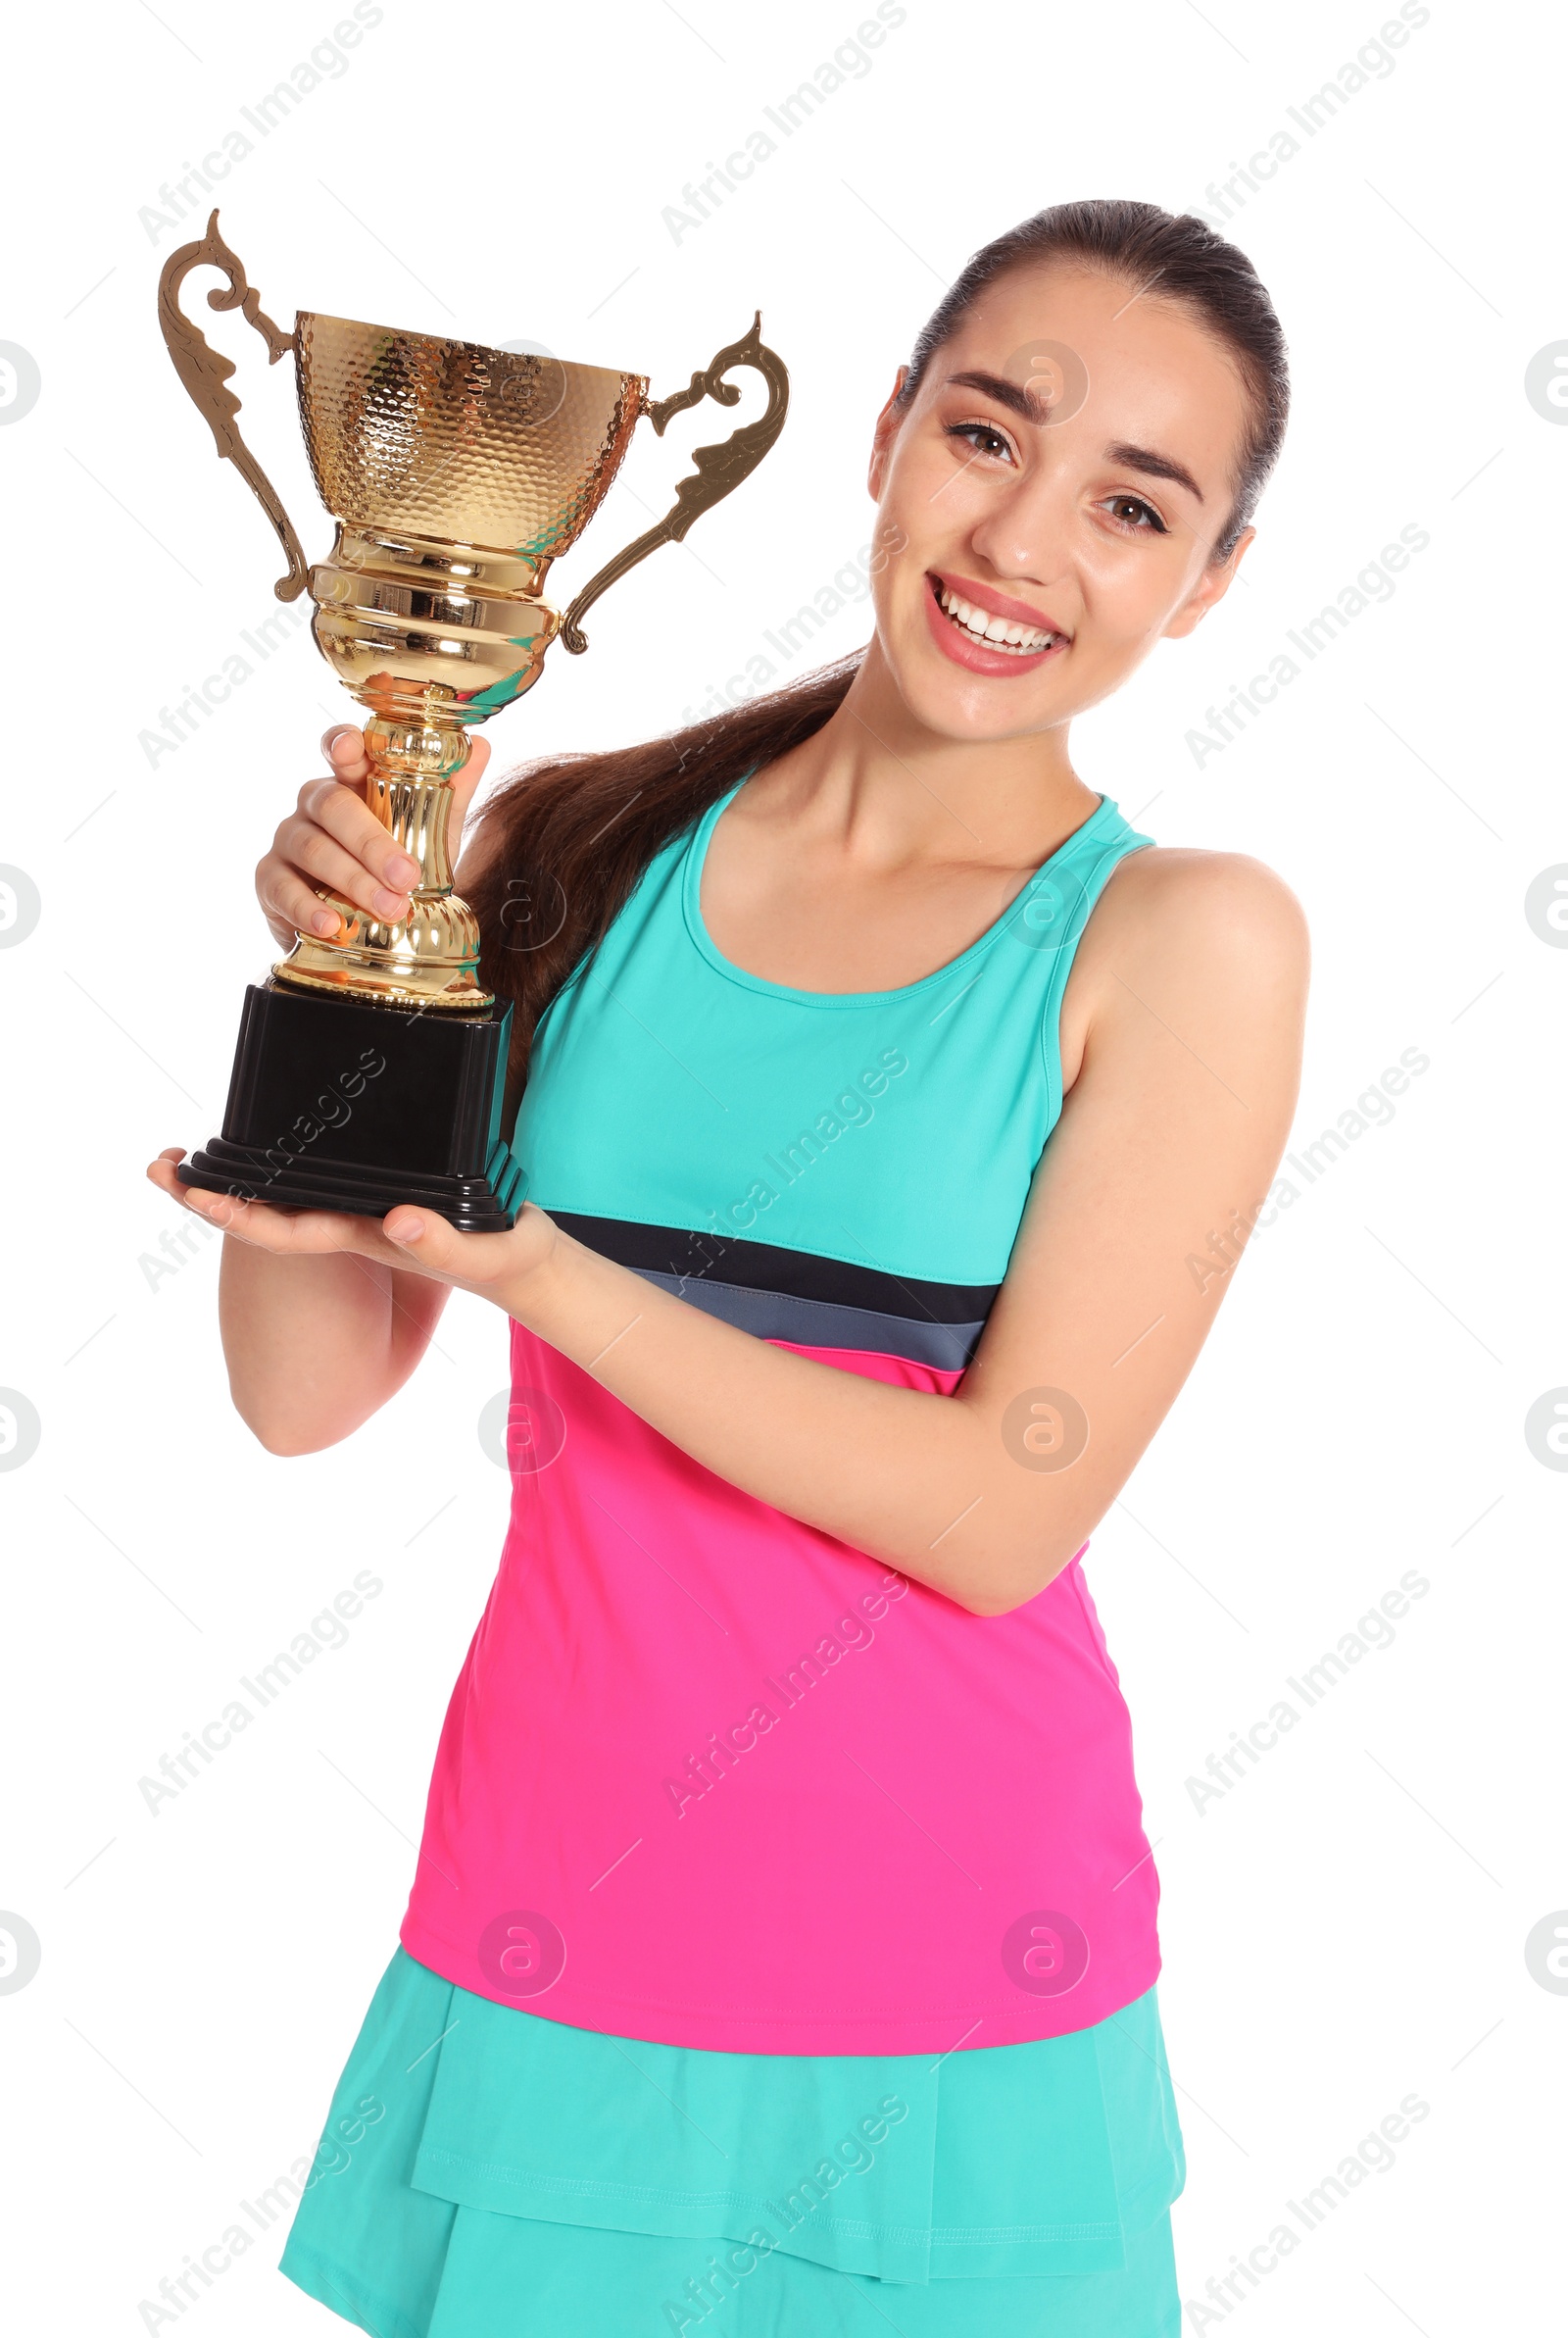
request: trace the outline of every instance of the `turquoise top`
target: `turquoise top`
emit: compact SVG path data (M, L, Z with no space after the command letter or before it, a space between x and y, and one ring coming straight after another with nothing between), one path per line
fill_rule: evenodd
M744 779L657 856L593 958L578 969L542 1019L513 1144L540 1208L719 1232L882 1268L883 1271L962 1285L998 1284L1005 1272L1028 1185L1061 1107L1059 1012L1077 942L1104 882L1122 857L1152 840L1131 827L1106 796L969 949L919 981L883 992L822 993L773 983L737 967L715 947L701 914L701 883L710 834ZM866 1069L898 1049L914 1070L873 1114L856 1091ZM833 1155L830 1198L789 1149L813 1128Z

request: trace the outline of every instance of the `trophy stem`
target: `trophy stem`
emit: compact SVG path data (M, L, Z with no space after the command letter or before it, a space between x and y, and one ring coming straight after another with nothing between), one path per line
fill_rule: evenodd
M420 865L417 893L421 898L450 896L452 883L449 836L454 777L469 761L471 742L465 728L416 727L375 717L364 727L370 771L367 783L367 804L398 843Z
M384 921L327 890L320 897L340 918L339 933L330 939L301 934L289 956L273 968L274 977L283 983L382 1004L451 1010L489 1009L495 997L478 982L479 931L473 913L453 891L449 837L454 778L469 759L470 741L463 724L432 720L412 723L375 716L365 726L368 805L400 846L418 862L420 872L406 919Z

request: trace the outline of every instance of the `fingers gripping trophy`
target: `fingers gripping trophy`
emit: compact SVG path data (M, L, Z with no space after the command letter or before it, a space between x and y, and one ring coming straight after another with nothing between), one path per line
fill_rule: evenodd
M480 982L478 921L453 889L448 841L453 779L470 756L469 732L528 690L558 634L572 654L587 648L580 621L602 592L662 544L682 540L698 516L731 492L770 450L786 419L788 373L760 338L760 319L671 397L651 401L645 376L302 312L286 334L265 314L213 212L205 236L171 254L159 281L159 319L172 360L190 396L267 512L288 562L273 591L284 602L310 590L316 643L366 715L367 803L420 869L407 916L391 923L327 891L336 935L301 935L264 983L248 986L222 1131L177 1170L184 1184L279 1203L381 1216L401 1202L429 1206L463 1228L506 1230L521 1207L520 1174L500 1125L511 1015ZM611 485L642 418L661 435L672 417L708 398L732 407L742 394L725 376L739 367L760 373L768 390L765 411L719 445L699 447L669 513L599 570L563 614L542 597L549 565L577 541ZM267 343L270 363L294 356L300 416L313 476L336 529L328 558L310 567L282 503L241 437L229 363L178 305L186 276L208 265L227 278L207 296L214 310L238 309Z

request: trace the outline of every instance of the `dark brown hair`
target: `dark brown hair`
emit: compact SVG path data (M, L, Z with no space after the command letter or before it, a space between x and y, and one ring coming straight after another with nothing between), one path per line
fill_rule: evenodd
M777 759L818 731L842 703L864 653L859 651L788 686L659 738L611 752L546 759L512 773L483 806L477 839L478 873L465 888L481 923L483 978L514 1009L513 1080L521 1076L538 1020L576 967L596 948L657 852L700 818L747 770ZM1223 344L1238 367L1247 395L1249 424L1237 461L1231 515L1211 557L1230 556L1279 453L1289 407L1289 379L1284 336L1267 294L1247 257L1198 218L1132 201L1087 200L1050 207L974 254L916 339L898 402L911 403L934 353L952 338L978 298L1011 269L1065 258L1126 279L1145 295L1181 304Z

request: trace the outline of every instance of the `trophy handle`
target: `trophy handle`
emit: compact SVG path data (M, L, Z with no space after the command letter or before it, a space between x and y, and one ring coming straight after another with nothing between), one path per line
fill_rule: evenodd
M722 445L702 446L693 451L697 472L678 482L675 504L660 522L624 548L592 578L564 612L561 635L568 652L580 653L588 646L578 621L589 606L612 584L663 543L682 541L697 518L739 486L771 448L782 428L788 405L788 373L783 362L761 342L760 311L744 338L718 351L705 371L694 373L687 388L660 401L644 402L643 409L660 436L672 417L709 396L728 407L739 401L740 388L720 378L733 366L748 366L761 374L768 387L768 404L761 418L737 429Z
M296 599L307 581L307 563L293 525L269 478L250 453L235 422L241 403L225 385L236 370L232 362L209 345L200 330L179 308L178 291L186 275L197 266L212 265L226 274L229 288L210 291L209 306L218 311L240 307L247 322L267 339L271 365L294 349L294 335L282 333L261 309L258 291L248 287L242 263L220 238L216 208L210 217L206 236L172 253L161 274L159 285L159 321L172 363L187 392L212 428L220 456L232 461L266 511L288 559L288 572L274 584L274 594L281 602Z

